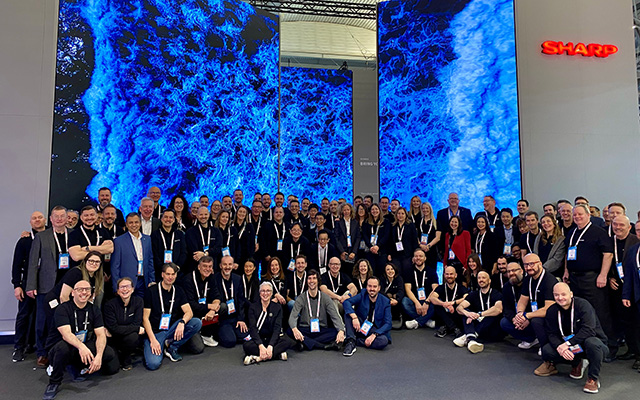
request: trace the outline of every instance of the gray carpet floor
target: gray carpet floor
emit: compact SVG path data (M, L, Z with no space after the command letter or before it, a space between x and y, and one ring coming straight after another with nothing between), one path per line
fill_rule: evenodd
M432 330L426 328L415 331L392 331L393 343L382 352L359 348L350 359L337 352L317 351L300 353L289 351L289 361L274 361L248 366L242 365L243 353L240 345L233 349L207 348L202 355L184 355L183 362L171 363L166 357L159 371L147 372L139 360L133 370L108 377L94 376L83 382L70 382L67 375L57 399L125 400L170 399L207 399L212 398L235 399L336 399L359 398L384 399L512 399L523 400L596 398L603 399L640 399L640 374L631 368L632 361L618 361L603 365L601 376L602 387L596 396L581 392L586 378L579 381L569 378L570 366L559 365L560 374L545 378L535 376L532 371L541 363L536 350L524 351L518 349L512 341L486 345L484 352L475 355L453 346L451 337L444 339L434 338ZM12 346L4 345L0 347L0 399L40 399L48 381L45 370L35 368L35 358L33 354L21 363L11 363Z

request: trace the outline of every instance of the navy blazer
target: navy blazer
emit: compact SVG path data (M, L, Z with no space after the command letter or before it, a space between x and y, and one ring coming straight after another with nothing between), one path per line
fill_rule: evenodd
M449 222L449 209L448 207L438 211L436 219L438 230L442 232L446 232L450 229ZM473 218L469 209L463 207L459 207L459 216L461 220L463 229L471 232L473 225Z
M625 250L625 254L623 263L624 273L624 277L622 289L622 298L640 304L640 267L637 262L637 255L640 248L640 243L634 245L630 248Z
M378 297L375 303L374 320L370 333L376 333L379 335L385 335L391 343L390 331L392 327L392 321L390 301L387 297L379 293ZM366 320L369 312L370 302L368 293L366 288L361 290L361 292L354 296L345 300L343 304L345 316L345 321L348 314L355 313L362 321ZM357 309L354 311L354 305Z
M111 256L111 269L114 292L117 292L117 281L123 277L128 277L132 279L134 289L137 284L138 259L131 235L132 234L128 233L118 237L114 241L114 251ZM141 233L141 238L143 254L143 271L145 283L145 289L150 284L155 281L155 274L153 266L153 256L151 240L150 236Z
M361 237L360 227L358 223L355 219L351 219L349 233L351 237L351 246L348 246L347 237L346 221L342 218L335 223L335 232L336 241L335 245L339 253L357 253Z

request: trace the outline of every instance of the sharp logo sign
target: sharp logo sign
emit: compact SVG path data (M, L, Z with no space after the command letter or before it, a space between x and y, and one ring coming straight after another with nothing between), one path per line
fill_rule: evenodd
M580 43L575 44L572 42L565 43L558 41L546 41L542 43L542 53L549 55L561 55L565 54L569 56L573 56L580 55L584 57L593 57L606 58L609 56L618 52L618 47L610 44L601 44L591 43L587 45Z

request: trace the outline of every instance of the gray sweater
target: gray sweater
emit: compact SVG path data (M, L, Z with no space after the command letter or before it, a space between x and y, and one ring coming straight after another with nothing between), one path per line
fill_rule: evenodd
M318 294L320 300L319 319L319 326L326 329L328 320L327 313L337 330L345 330L344 323L332 299L328 295L321 293L318 289ZM308 291L306 291L297 297L289 318L289 327L309 327L311 318L309 314ZM311 309L314 316L318 308L318 299L314 299L309 296L311 304Z

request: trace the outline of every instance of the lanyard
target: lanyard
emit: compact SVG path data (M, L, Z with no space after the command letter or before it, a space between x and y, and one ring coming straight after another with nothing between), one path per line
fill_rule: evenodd
M170 248L168 248L168 250L173 250L174 240L175 232L173 232L171 238L170 244ZM161 232L161 236L165 250L167 249L167 244L164 236L164 232Z
M422 286L421 286L418 284L417 271L414 270L414 274L416 285L416 289L422 287L424 287L426 275L426 271L425 270L421 271L422 273Z
M198 285L196 278L196 271L193 271L193 280L194 284L197 294L197 298L199 299L201 298ZM206 297L207 296L208 288L208 280L205 284L204 293L202 297Z
M589 224L588 224L580 235L575 245L577 247L582 237L590 227L592 224L590 221ZM569 247L572 247L571 243L572 243L575 233L578 229L576 228L573 232L569 242Z
M533 251L530 244L529 237L530 239L530 233L532 232L527 232L527 237L526 241L528 249L530 253L533 253Z
M63 252L57 236L57 234L54 230L54 235L53 235L58 248L60 254L63 254ZM68 233L66 227L64 232L65 236L65 251L64 253L68 252Z
M321 247L319 247L319 252L320 250L319 257L320 265L321 267L325 267L326 266L328 246L327 246L323 248Z
M84 327L83 331L84 330L85 332L89 323L88 318L88 310L86 310L85 313L85 318L83 323ZM76 310L74 310L75 324L76 332L74 333L78 333L79 332L78 321Z
M374 235L377 237L378 237L378 234L381 224L377 224L376 226L376 230Z
M398 241L401 242L402 240L403 233L406 225L403 225L401 230L399 226L397 228L398 237Z
M493 221L491 224L491 225L495 225L498 217L498 212L496 212L494 216ZM489 213L486 210L485 213L487 217L488 220L490 217Z
M333 277L330 272L329 274L329 278L332 285L332 289L333 293L337 293L337 290L334 284ZM340 283L341 279L341 274L342 273L338 272L338 278L337 276L338 282L338 288L339 290L341 285Z
M350 236L350 220L344 219L345 227L346 231L346 235L349 236Z
M279 225L276 221L274 225L274 226L276 233L277 239L280 240L282 239L281 236L280 232L278 230L278 225ZM284 224L280 224L282 227L282 237L284 234Z
M225 295L225 297L227 300L227 302L230 298L228 295L224 278L222 278L222 284ZM230 291L231 295L231 299L232 298L234 297L234 293L233 282L231 279Z
M230 227L229 225L220 231L224 234L222 235L224 235L226 231L227 236L226 245L226 247L229 247L229 245L231 237Z
M294 283L295 294L295 297L299 296L298 295L298 282L299 280L296 273ZM306 274L307 276L306 270L303 275L301 287L301 292L304 288L304 287L306 280Z
M276 292L276 294L280 294L279 285L281 283L279 280L277 286L276 283L274 279L271 279L271 282L273 287Z
M84 236L87 241L88 245L92 245L88 236L83 226L80 226L80 228ZM99 246L100 240L100 235L98 231L96 230L97 239L96 240L96 245L94 246Z
M537 302L537 292L539 287L546 272L547 271L543 269L543 270L538 280L535 293L535 298L533 295L531 291L532 287L531 283L533 279L534 278L530 279L529 284L529 294L530 298L532 298L534 302Z
M457 282L454 287L453 297L453 301L455 301L455 299L458 287ZM447 291L448 285L445 285L445 292L446 302L449 302L448 292Z
M618 236L614 235L614 249L615 263L618 264L618 260L617 245L617 237ZM623 250L624 252L624 249Z
M251 295L251 286L249 285L249 281L246 280L246 275L243 274L242 279L243 277L243 284L245 297L246 299L250 299Z
M320 303L321 297L321 292L318 291L317 307L317 311L316 316L315 318L319 318ZM310 301L310 299L308 291L307 292L307 298L309 310L310 318L311 320L314 319L312 312Z
M574 309L575 303L573 299L572 301L571 314L571 330L570 335L573 335L574 331ZM563 331L561 311L559 309L558 312L558 317L559 329L562 337L564 338L565 336Z
M388 292L393 283L393 278L386 287L385 292L385 293L389 293ZM417 283L417 274L416 276L416 285ZM388 278L384 278L387 279L388 281Z
M486 232L476 238L475 248L475 252L478 254L481 254L481 251L484 239L486 235ZM478 239L480 239L480 241L478 244Z
M429 228L427 232L426 231L427 236L431 233L433 226L433 225L432 221L429 221ZM424 233L425 233L424 224L424 218L421 222L421 232Z
M207 242L205 242L204 235L202 229L202 225L199 225L199 228L202 241L203 248L210 244L211 238L211 229L209 226L208 231L208 237Z
M500 279L501 289L504 287L504 282L503 280L504 278L502 273L499 274ZM514 292L514 296L515 298L515 294Z
M243 233L246 227L246 223L245 221L242 225L242 229L239 231L238 235L238 239L241 239Z
M291 243L291 258L295 258L299 253L300 252L301 242L300 242L298 243L297 244L297 248L295 254L294 253L293 247L293 243Z
M460 211L459 207L455 214L452 214L451 210L452 209L448 208L448 215L450 220L453 215L458 216L460 215Z
M478 291L480 299L480 301L482 309L483 312L490 308L490 298L492 290L490 287L488 294L488 297L486 301L486 310L485 307L485 303L482 297L482 291L480 290Z
M157 285L159 290L159 295L161 307L162 314L166 314L164 310L164 305L162 291L162 285L161 283ZM175 295L175 288L172 284L172 296L170 308L168 314L172 314L172 310L174 305ZM197 284L196 287L197 289Z
M260 315L257 321L257 327L258 331L260 331L266 319L267 315L267 311L266 310L262 310Z

